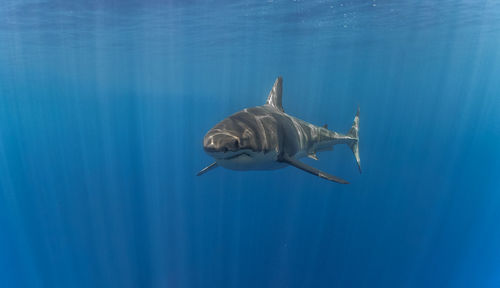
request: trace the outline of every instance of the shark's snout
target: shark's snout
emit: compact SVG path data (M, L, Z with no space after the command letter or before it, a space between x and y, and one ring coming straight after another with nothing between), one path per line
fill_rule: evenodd
M212 133L208 132L204 139L204 149L208 154L220 153L233 152L239 150L239 139L234 136L222 133Z

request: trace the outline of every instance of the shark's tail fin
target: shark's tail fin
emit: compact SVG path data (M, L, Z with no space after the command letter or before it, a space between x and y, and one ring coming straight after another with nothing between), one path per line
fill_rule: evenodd
M359 171L361 174L361 169L359 151L359 133L358 135L359 129L359 106L351 128L348 134L351 137L355 140L348 144L352 151L356 159Z

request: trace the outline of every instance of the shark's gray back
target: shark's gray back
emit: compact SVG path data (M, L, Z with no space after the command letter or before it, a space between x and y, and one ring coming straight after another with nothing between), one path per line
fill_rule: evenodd
M294 156L301 151L305 151L309 150L318 138L321 128L291 116L267 104L266 105L248 108L229 116L227 121L221 121L216 129L236 131L240 135L248 136L240 139L241 145L255 152L260 152L267 153L270 151L276 151L280 154L285 153L290 156Z

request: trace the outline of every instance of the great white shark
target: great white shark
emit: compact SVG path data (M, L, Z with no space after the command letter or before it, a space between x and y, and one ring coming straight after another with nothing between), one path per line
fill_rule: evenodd
M355 157L360 174L361 172L359 152L359 106L350 131L345 135L329 130L326 124L321 127L309 123L285 113L282 104L282 77L277 77L264 105L244 109L226 118L210 129L204 137L203 146L205 152L214 158L214 162L200 171L197 175L201 175L218 166L234 170L267 170L283 168L290 165L322 178L339 183L348 184L347 181L319 170L300 161L299 158L308 157L318 160L316 153L327 150L332 150L334 145L345 144L350 147Z

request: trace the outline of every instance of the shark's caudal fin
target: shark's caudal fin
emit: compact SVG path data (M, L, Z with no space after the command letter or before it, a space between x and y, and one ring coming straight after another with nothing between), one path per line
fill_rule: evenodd
M355 141L349 143L349 147L350 147L356 159L359 171L361 174L361 169L359 151L359 106L351 128L348 134L349 137L355 138Z
M274 107L282 112L284 112L282 105L282 78L280 75L276 80L269 94L267 99L266 104L270 105Z

